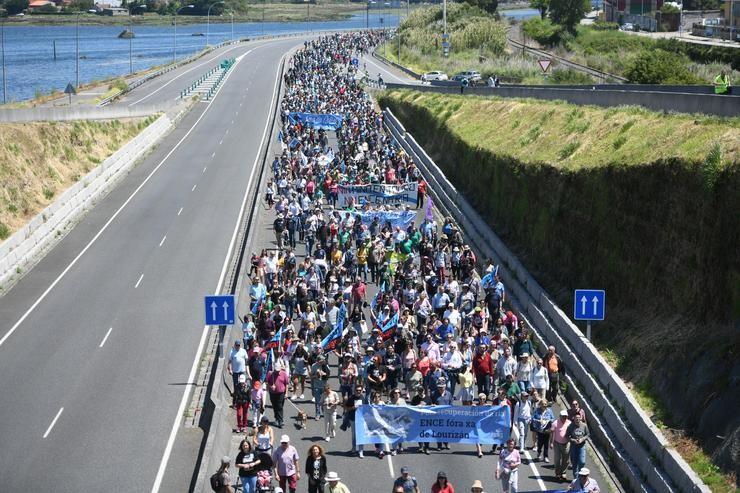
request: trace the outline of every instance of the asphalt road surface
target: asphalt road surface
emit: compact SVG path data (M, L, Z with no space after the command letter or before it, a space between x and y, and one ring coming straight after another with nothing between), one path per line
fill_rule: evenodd
M281 56L303 41L301 37L239 46L230 56L244 55L211 103L197 103L168 136L42 260L0 300L0 442L0 490L74 492L96 490L149 491L160 482L162 491L186 491L189 487L199 439L172 440L203 333L202 296L216 292L250 177L264 136ZM165 85L179 74L175 71L139 91L142 96L161 87L150 99L173 97L181 88L178 82ZM173 460L177 474L169 473L167 457L174 444ZM182 87L191 75L181 74ZM186 66L195 77L195 65Z

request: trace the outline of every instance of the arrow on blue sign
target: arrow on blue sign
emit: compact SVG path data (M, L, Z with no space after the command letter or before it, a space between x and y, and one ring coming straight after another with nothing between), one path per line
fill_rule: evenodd
M579 320L604 320L605 316L605 290L600 290L579 289L575 290L574 301L574 319Z
M229 325L234 323L235 313L235 301L233 295L223 295L219 296L205 296L205 325Z

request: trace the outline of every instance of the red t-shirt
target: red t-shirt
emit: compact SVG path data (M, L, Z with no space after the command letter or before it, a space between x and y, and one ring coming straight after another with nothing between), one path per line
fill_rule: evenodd
M432 487L431 491L433 492L431 493L454 493L455 491L453 486L448 482L445 487L440 487L438 482L436 482Z

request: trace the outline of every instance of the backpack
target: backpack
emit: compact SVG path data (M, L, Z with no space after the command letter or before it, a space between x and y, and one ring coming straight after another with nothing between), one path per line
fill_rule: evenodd
M224 486L221 479L221 475L220 471L213 474L210 478L210 485L213 491L218 492L220 492Z

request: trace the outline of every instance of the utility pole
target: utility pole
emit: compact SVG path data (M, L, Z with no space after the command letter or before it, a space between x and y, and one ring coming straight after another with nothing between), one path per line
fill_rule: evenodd
M2 44L2 67L3 89L3 104L7 104L7 83L6 76L5 53L4 30L5 21L3 18L0 28L0 41Z
M263 0L262 18L261 29L261 33L263 37L265 33L264 30L265 18L266 0Z
M195 6L192 4L184 6L176 10L174 18L174 22L173 45L173 64L176 60L176 46L177 48L176 40L177 20L177 16L180 11L186 9L190 9L194 8L194 7Z
M79 86L79 18L80 14L79 11L76 15L76 61L75 59L76 65L76 88L80 87Z

